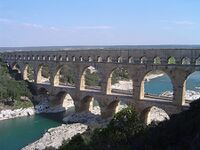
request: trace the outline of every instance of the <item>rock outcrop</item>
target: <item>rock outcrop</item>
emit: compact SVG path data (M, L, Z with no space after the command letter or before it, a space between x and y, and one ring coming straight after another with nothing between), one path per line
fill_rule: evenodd
M35 111L33 107L29 107L31 108L24 108L23 110L23 108L12 110L8 109L6 110L2 110L0 113L0 120L10 119L20 117L34 115L35 113Z
M31 144L21 149L24 150L33 150L37 149L38 150L42 150L50 148L58 149L62 144L64 140L65 141L71 139L73 136L79 133L81 134L87 130L88 126L83 124L77 123L75 124L70 124L66 125L64 124L58 127L49 129L43 136L42 138Z

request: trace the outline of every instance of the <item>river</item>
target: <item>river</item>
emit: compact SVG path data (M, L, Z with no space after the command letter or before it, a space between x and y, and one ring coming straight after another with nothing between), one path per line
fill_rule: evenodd
M55 127L61 125L62 114L58 114L54 115L48 115L48 119L46 115L39 115L27 117L12 119L10 120L0 121L0 150L18 150L30 143L38 139L50 128ZM157 95L162 93L165 91L172 91L172 87L171 82L168 76L165 75L160 77L152 79L149 82L145 82L145 92L151 94L157 94ZM189 77L186 83L187 90L200 91L197 87L200 87L200 72L196 72L191 76Z

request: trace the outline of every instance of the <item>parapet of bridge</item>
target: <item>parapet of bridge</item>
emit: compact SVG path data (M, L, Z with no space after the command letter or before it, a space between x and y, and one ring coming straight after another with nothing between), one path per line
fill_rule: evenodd
M92 98L95 98L98 102L101 109L101 115L104 117L111 117L115 112L117 104L121 101L129 105L133 105L140 113L148 107L155 106L160 107L170 114L179 112L185 107L185 97L184 99L186 85L185 85L187 77L193 72L200 70L200 49L116 49L112 49L85 49L50 51L27 51L7 52L3 53L3 60L12 68L18 64L24 80L27 80L27 65L29 64L33 66L35 83L38 89L45 88L51 96L62 95L62 93L66 93L70 94L74 101L76 112L89 111L89 104ZM166 73L170 77L173 87L173 100L171 101L152 99L148 100L144 98L144 76L152 70L160 70ZM114 69L120 67L127 69L130 76L133 82L133 89L132 94L117 94L111 92L111 75ZM101 90L93 90L85 89L83 73L84 74L85 69L90 66L96 67L101 77ZM65 65L70 66L75 71L75 86L60 86L59 81L60 69ZM43 65L48 65L50 69L50 84L41 84L41 69Z

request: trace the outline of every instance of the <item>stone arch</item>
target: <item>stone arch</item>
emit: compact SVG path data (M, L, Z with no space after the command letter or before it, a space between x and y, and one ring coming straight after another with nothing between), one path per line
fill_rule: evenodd
M200 57L198 57L197 59L196 57L195 64L196 65L200 65Z
M166 72L162 70L149 70L151 71L147 71L144 75L140 85L140 99L163 99L167 100L172 101L173 97L173 92L174 88L173 81L170 75Z
M80 88L81 90L86 89L101 90L101 82L102 78L100 72L93 66L86 66L83 70L80 81Z
M128 71L127 68L119 67L115 67L115 69L114 67L108 77L107 82L107 90L106 90L108 94L115 93L128 94L128 95L132 94L133 84L132 80Z
M51 104L54 106L58 107L56 108L64 111L65 111L65 110L69 112L69 111L72 112L70 111L75 111L74 102L73 98L71 96L68 92L64 91L61 91L57 93L54 100L53 100Z
M186 103L190 103L190 102L199 98L200 98L200 90L199 92L200 84L200 71L194 71L192 72L187 76L185 81L184 82L183 89L184 93L183 96L183 100L182 104L184 105Z
M155 64L159 64L157 65L161 64L161 60L160 57L156 56L157 57L154 57L153 63Z
M54 87L55 86L61 85L64 86L75 86L75 73L71 68L70 66L66 65L59 65L56 70L55 73L53 80Z
M76 57L74 56L72 56L72 61L76 61Z
M114 115L117 111L117 109L119 102L118 100L113 100L115 101L110 102L106 108L106 110L101 113L103 114L101 114L103 118L110 118L114 116Z
M92 62L93 60L91 56L88 56L88 62Z
M34 70L32 65L27 63L26 65L25 63L25 67L23 73L23 78L24 80L28 80L30 82L34 82Z
M15 63L12 63L11 68L13 70L15 70L19 73L21 73L21 69L22 69L18 63L17 62L13 62Z
M128 59L128 63L134 63L133 57L130 56Z
M98 56L97 58L97 62L102 62L103 61L101 56Z
M176 64L176 60L175 57L171 56L170 57L169 56L167 60L168 64Z
M106 58L107 62L112 62L112 58L109 56Z
M118 64L119 63L122 63L123 61L123 59L120 55L117 59Z
M37 94L42 94L49 95L49 91L44 87L40 87L37 91Z
M81 55L79 58L79 61L83 62L81 61L83 61L83 57Z
M143 55L140 59L140 63L142 64L146 64L147 62L147 58L144 56Z
M143 122L147 125L154 124L156 124L163 121L170 119L169 116L165 110L161 108L154 106L150 106L144 109L143 110L140 114L140 117Z
M37 79L37 83L45 83L50 84L50 69L48 64L41 64L38 66Z
M190 58L186 57L184 57L183 59L182 57L181 63L184 65L189 65L190 63Z

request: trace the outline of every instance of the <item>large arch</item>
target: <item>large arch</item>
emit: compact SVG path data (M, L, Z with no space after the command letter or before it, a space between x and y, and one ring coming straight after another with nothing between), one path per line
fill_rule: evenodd
M37 83L41 83L50 84L50 70L48 65L46 64L40 64L38 67L37 79Z
M193 72L189 75L187 77L184 83L183 89L184 93L183 104L187 103L191 103L190 102L199 98L200 98L200 71L195 71Z
M102 90L101 89L101 76L97 69L96 68L92 66L89 66L85 68L81 76L80 85L81 85L80 88L81 90L86 89Z
M128 95L132 94L133 84L132 80L129 74L127 69L122 67L116 67L118 68L114 68L110 74L109 78L108 76L107 87L107 92L108 94L113 93L129 94Z
M32 65L30 64L26 64L24 70L23 74L23 78L24 80L28 80L30 82L34 82L34 70Z
M93 114L98 115L100 114L100 109L98 101L92 96L88 95L87 95L83 97L80 102L80 107L79 111L82 112L89 112Z
M140 93L140 99L160 99L170 100L170 102L173 98L173 86L171 78L167 73L161 70L150 70L152 71L148 71L144 76L142 82L141 80Z
M52 101L51 102L51 107L56 107L62 109L64 110L62 111L73 112L75 111L74 102L74 101L70 94L65 91L61 91L57 93L54 100Z
M60 85L65 86L75 86L75 73L71 67L67 65L62 65L60 66L59 66L54 77L54 85L56 86Z

